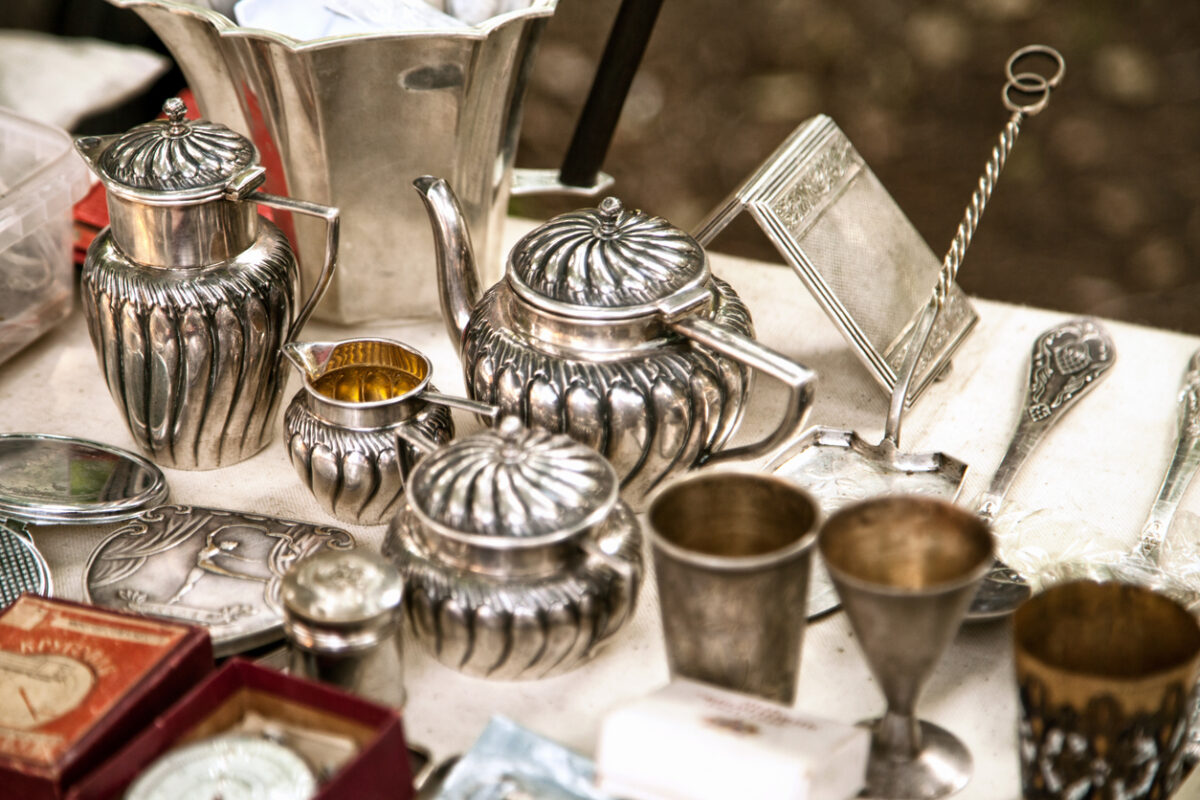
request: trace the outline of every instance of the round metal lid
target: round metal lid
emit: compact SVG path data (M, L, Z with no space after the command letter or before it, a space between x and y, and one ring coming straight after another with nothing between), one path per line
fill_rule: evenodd
M487 430L455 441L423 458L411 472L408 488L409 501L420 516L452 534L523 539L550 536L565 536L606 519L618 499L619 483L614 469L599 453L565 435L524 427L516 417L506 417L495 430Z
M158 467L141 456L110 445L65 436L17 433L0 435L0 517L16 519L33 524L99 524L128 519L145 509L163 503L169 493L165 478Z
M98 162L98 169L105 183L135 193L166 194L184 201L223 194L225 185L235 176L257 162L257 152L250 140L221 124L202 120L186 120L186 105L178 98L171 98L164 103L163 110L168 118L139 125L120 136L105 149Z
M287 611L311 622L336 625L364 622L393 614L402 601L403 581L395 567L380 556L362 549L344 551L324 551L316 553L300 562L285 575L282 584L282 600Z
M523 299L552 312L574 316L621 318L657 313L660 305L672 297L707 282L710 270L703 249L691 236L662 219L638 210L627 210L618 199L609 196L597 208L580 210L557 216L519 240L509 255L508 281Z

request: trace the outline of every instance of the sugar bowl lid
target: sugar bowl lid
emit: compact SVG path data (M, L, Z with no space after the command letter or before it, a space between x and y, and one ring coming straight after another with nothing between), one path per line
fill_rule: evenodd
M530 303L554 313L610 319L622 319L660 313L664 307L676 306L679 296L690 296L710 278L706 255L694 238L662 218L626 208L617 198L608 197L596 208L573 211L553 218L518 241L509 255L508 280L517 294Z
M97 172L109 191L137 200L152 202L194 202L223 196L229 184L258 163L257 150L249 139L221 124L201 119L187 120L185 103L178 98L170 98L164 103L163 110L166 117L137 126L122 134L104 137L83 137L76 141L77 148Z
M505 417L496 428L453 441L423 458L412 470L407 489L410 504L424 522L434 524L440 533L475 540L482 537L532 543L565 538L605 520L618 501L619 482L613 467L598 452L564 435L525 427L516 417Z

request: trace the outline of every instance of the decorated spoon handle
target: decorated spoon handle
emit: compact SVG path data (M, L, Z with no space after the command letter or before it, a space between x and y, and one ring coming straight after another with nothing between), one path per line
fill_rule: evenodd
M1174 455L1144 526L1138 544L1138 551L1156 564L1160 556L1160 549L1181 499L1200 464L1200 349L1190 357L1179 395L1178 420L1178 437Z
M994 475L991 484L977 502L977 512L987 520L993 519L1026 458L1030 455L1047 431L1085 394L1105 375L1115 360L1115 350L1111 337L1094 319L1080 318L1066 322L1043 333L1033 346L1027 394L1018 425L1006 453Z

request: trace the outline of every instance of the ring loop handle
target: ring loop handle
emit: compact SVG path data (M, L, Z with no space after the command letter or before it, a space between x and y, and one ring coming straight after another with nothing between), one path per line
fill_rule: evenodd
M1009 58L1005 67L1005 73L1007 81L1026 91L1036 92L1042 90L1041 82L1045 83L1049 89L1057 88L1065 74L1065 59L1057 49L1047 45L1034 44L1022 47L1013 53ZM1016 64L1023 59L1037 55L1042 55L1051 59L1056 65L1056 70L1052 76L1045 78L1038 73L1026 72L1018 75L1014 71ZM1026 86L1023 82L1034 78L1038 79L1038 84Z
M1006 63L1005 69L1006 83L1002 90L1002 98L1006 108L1017 114L1033 116L1041 112L1048 104L1051 92L1060 84L1065 74L1065 60L1059 51L1051 46L1035 44L1020 48L1011 55ZM1018 73L1014 71L1018 62L1032 56L1046 56L1055 63L1056 69L1049 77L1037 72L1029 71ZM1013 96L1013 90L1029 95L1037 96L1037 100L1027 103L1018 103Z

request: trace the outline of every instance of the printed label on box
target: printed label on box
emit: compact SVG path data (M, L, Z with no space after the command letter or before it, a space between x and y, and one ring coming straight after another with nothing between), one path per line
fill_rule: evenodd
M147 620L132 619L97 610L62 605L25 595L0 616L0 754L44 766L51 766L72 746L187 635L186 628Z

